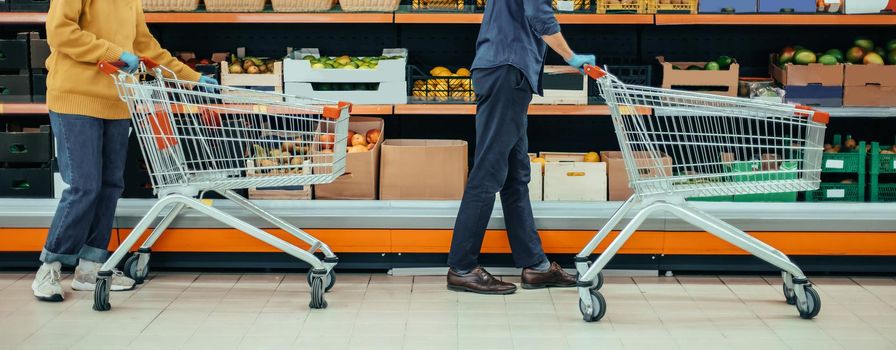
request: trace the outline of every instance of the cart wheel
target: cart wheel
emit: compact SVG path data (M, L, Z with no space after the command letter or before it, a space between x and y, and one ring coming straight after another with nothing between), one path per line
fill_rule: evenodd
M335 284L336 279L335 276L335 272L331 269L324 278L325 278L325 292L329 292ZM311 270L309 270L307 276L307 281L310 287L312 284L312 275L313 275Z
M786 283L783 283L783 291L785 298L786 303L790 305L795 305L796 303L796 298L795 293L793 289L788 287Z
M136 253L126 260L124 267L124 272L127 277L134 279L136 284L140 284L144 283L145 279L148 275L149 270L148 265L148 261L149 257L147 253L145 260L147 263L140 267L140 254L144 253Z
M592 307L590 311L586 309L584 301L580 299L579 305L580 311L583 315L583 319L587 322L592 322L599 321L604 315L606 311L606 302L604 298L600 292L594 289L590 290L591 300Z
M797 303L797 308L800 314L800 317L804 319L811 319L818 315L820 311L821 306L821 302L819 294L814 289L811 285L806 285L804 288L805 292L806 304L805 309L799 304L801 303Z
M94 294L94 302L93 309L97 311L107 311L111 309L111 305L109 301L110 287L110 278L98 277L96 280L96 284Z
M598 274L592 282L592 286L589 288L592 290L600 290L604 282L604 278L602 272L599 272ZM581 274L577 272L576 277L577 282L580 278Z
M308 306L313 309L322 309L327 307L327 303L324 298L325 291L324 290L324 284L323 277L313 276L311 279L311 300Z

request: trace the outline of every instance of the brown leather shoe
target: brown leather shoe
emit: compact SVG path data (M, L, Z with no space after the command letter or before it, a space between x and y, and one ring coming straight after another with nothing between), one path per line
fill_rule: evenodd
M512 294L517 290L514 284L501 281L497 279L480 266L478 266L466 274L459 274L450 268L447 277L447 289L455 291L463 291L481 294Z
M575 276L565 272L556 262L552 262L549 270L545 272L540 272L530 268L523 269L521 276L522 288L527 289L537 289L549 287L575 287L577 280Z

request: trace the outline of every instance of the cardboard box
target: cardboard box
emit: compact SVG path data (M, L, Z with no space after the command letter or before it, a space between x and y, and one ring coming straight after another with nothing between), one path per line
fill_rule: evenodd
M819 12L854 14L872 14L896 12L896 1L890 0L852 0L848 1L844 0L822 0L818 7Z
M776 64L778 57L777 53L770 56L769 71L773 78L782 85L787 87L792 86L801 86L818 85L831 87L836 86L843 86L844 82L844 64L830 65L825 65L818 63L803 65L786 64L784 68Z
M329 184L316 185L314 190L316 199L362 199L377 200L381 145L385 137L384 128L384 121L380 118L355 116L350 118L349 129L363 135L369 130L376 129L381 130L380 140L371 151L366 152L346 153L346 168L344 174Z
M538 162L530 161L530 171L531 169L530 180L528 185L530 201L543 201L543 191L544 173L542 163ZM528 153L530 160L538 156L534 153Z
M736 14L745 13L756 13L758 10L758 0L700 0L698 13L732 13Z
M412 199L439 200L458 200L462 198L467 179L468 159L467 142L459 140L418 140L396 139L382 142L380 177L380 200Z
M896 66L892 65L868 65L846 64L844 72L844 86L866 86L870 85L877 86L896 86Z
M811 85L807 86L786 86L785 102L794 103L808 106L827 107L839 107L843 105L844 88L841 86L830 86Z
M852 107L896 107L896 87L892 86L850 86L844 87L844 92L842 105Z
M304 48L300 50L288 53L287 57L284 61L284 81L289 82L342 83L363 82L367 83L376 82L406 82L408 50L399 48L395 49L383 49L382 56L401 56L401 59L379 61L376 69L353 70L337 69L312 69L310 61L301 59L308 55L316 57L322 56L318 48Z
M588 77L581 74L578 70L568 66L545 66L542 84L543 86L544 96L533 94L531 104L568 105L584 105L588 104Z
M732 63L728 70L709 71L699 70L687 70L687 67L693 65L704 66L707 62L666 62L663 56L658 56L657 59L662 67L663 71L663 78L662 87L668 89L677 89L698 90L702 87L712 91L699 91L701 92L736 97L738 92L739 74L739 63ZM676 66L681 69L675 69Z
M607 201L607 173L606 162L584 162L584 153L541 152L540 156L546 160L544 175L544 201Z
M758 10L762 13L816 13L816 0L759 0Z
M621 151L605 151L600 153L602 161L607 163L607 170L609 197L609 201L623 201L629 198L634 192L629 183L629 179L623 159ZM646 166L655 160L649 156L647 152L635 152L636 162L637 166ZM672 159L665 154L662 158L662 163L665 169L665 174L672 175ZM660 173L655 169L646 170L644 177L656 177Z

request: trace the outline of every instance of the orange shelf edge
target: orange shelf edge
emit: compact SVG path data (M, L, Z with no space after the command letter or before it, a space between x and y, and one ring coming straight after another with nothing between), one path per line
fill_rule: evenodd
M896 25L896 15L852 15L830 14L715 14L656 14L655 19L655 25L782 25L786 26L801 25Z
M394 113L397 115L475 115L476 111L476 105L452 104L412 104L400 105L394 106ZM553 115L606 116L610 115L609 108L605 105L530 105L528 115ZM649 113L649 109L639 109L643 113Z
M266 12L244 13L183 12L185 13L145 13L146 23L393 23L393 13L358 13L346 12L304 13L274 13Z
M481 23L483 16L481 13L395 13L395 23L402 24L477 24ZM647 14L625 15L589 14L557 14L556 17L561 24L654 24L654 19L653 15Z
M337 253L447 253L450 246L452 231L445 229L428 230L352 229L309 229L308 232L324 241ZM796 255L850 256L896 256L896 232L755 232L754 236L787 254ZM705 232L683 232L637 231L619 252L626 254L707 255L746 255L747 253ZM153 251L168 252L278 252L274 248L234 229L169 229L153 247ZM48 230L44 228L0 228L0 252L40 252ZM586 231L542 230L540 234L546 253L573 254L578 252L594 234L593 230ZM507 253L511 250L504 230L488 230L481 250L485 253ZM282 230L266 230L280 238L305 248L298 240ZM119 229L118 239L113 239L109 249L114 249L130 232L126 229ZM604 241L595 252L603 251L610 241ZM143 238L149 234L149 230L143 233ZM609 239L616 238L614 232Z
M0 115L5 114L20 114L24 115L41 114L48 114L48 109L46 105L42 103L0 103ZM352 114L357 115L391 115L393 112L393 105L354 105Z

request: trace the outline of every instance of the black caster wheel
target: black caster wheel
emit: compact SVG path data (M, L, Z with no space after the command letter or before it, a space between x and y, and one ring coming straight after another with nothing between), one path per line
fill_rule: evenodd
M107 311L111 309L111 305L109 301L110 289L110 279L106 278L97 278L96 283L94 294L94 300L93 309L97 311Z
M604 282L604 278L602 272L600 272L595 278L592 282L592 286L589 288L592 290L600 290ZM577 272L576 276L576 280L578 281L581 275Z
M814 289L811 285L806 285L804 288L807 304L804 309L798 302L797 307L801 318L806 319L811 319L818 315L820 311L821 307L821 302L819 294Z
M795 305L796 303L796 298L795 293L793 289L788 287L786 283L784 283L783 286L783 291L785 298L786 303L790 305Z
M586 308L584 301L580 299L579 306L581 314L582 313L584 321L588 322L592 322L599 321L605 315L606 309L606 302L604 298L600 292L594 289L593 288L590 292L592 308L589 312Z
M325 291L323 277L312 276L311 281L311 300L308 306L313 309L323 309L327 307L327 303L324 298Z
M336 279L335 276L335 272L331 269L324 278L325 286L324 292L328 292L332 289L335 284ZM312 284L313 273L309 269L307 276L307 281L310 287Z
M140 261L139 263L140 253L133 255L125 261L124 267L123 271L126 276L134 280L136 284L142 284L145 280L148 275L149 271L148 263L141 268L140 267ZM148 260L148 255L145 259Z

